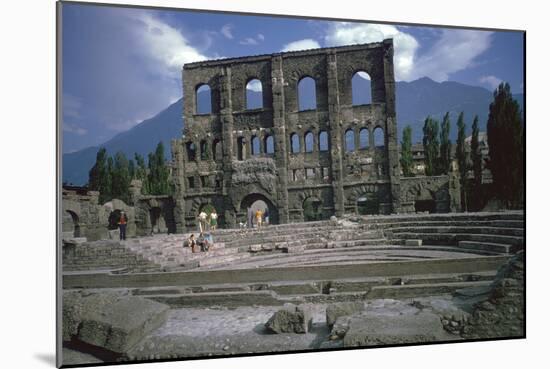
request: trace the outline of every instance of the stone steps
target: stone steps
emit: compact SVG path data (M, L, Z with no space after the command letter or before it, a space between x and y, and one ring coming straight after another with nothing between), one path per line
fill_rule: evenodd
M383 229L385 230L397 227L414 227L423 226L427 227L448 226L471 227L481 226L507 228L524 228L524 221L512 220L462 220L458 219L456 220L446 220L440 221L434 220L424 221L406 220L397 222L383 223L366 223L361 226L367 229L373 228L376 229Z
M524 237L524 228L493 227L455 226L444 225L446 226L427 226L405 227L399 227L391 228L392 234L409 233L413 232L430 233L457 233L480 234L511 236Z
M518 247L513 245L497 243L486 242L466 241L458 241L458 248L470 250L476 250L489 251L499 253L503 253L507 254L514 253L518 251Z
M488 234L478 234L444 233L438 233L404 232L398 234L398 239L404 240L411 239L421 239L427 243L437 245L458 245L458 241L474 241L486 243L498 243L512 245L518 247L523 247L525 237Z
M389 298L398 299L415 297L428 296L447 294L451 294L460 289L471 287L484 287L488 286L493 282L490 280L482 280L484 281L464 282L438 283L417 284L407 285L379 286L374 286L367 294L367 298L371 299L380 298Z

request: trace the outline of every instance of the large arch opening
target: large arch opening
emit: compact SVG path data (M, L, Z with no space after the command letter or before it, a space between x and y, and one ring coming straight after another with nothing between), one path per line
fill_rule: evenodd
M376 194L372 193L368 193L360 196L357 200L357 213L361 215L370 215L379 214L379 200Z
M369 74L364 71L358 71L353 75L352 80L352 105L363 105L372 103L371 80Z
M196 92L196 114L212 114L212 107L211 90L209 84L202 84L197 87Z
M252 193L244 197L242 201L241 200L240 212L238 215L238 222L246 223L250 220L247 219L248 215L248 211L249 207L252 211L252 214L255 214L257 210L261 210L264 215L264 222L266 221L265 217L267 208L267 215L270 224L279 224L279 216L277 207L273 204L271 200L265 196L261 194L256 193ZM254 215L253 217L253 225L256 221Z
M317 108L316 93L316 84L314 79L310 77L303 77L298 83L298 105L299 111L310 110L314 110Z
M263 93L262 84L259 79L252 79L247 83L246 88L246 109L248 110L259 109L263 108Z
M314 196L310 196L305 199L302 204L304 221L317 221L323 219L323 214L322 201Z
M81 237L80 230L79 219L77 214L72 211L68 210L63 214L62 227L62 232L73 237Z

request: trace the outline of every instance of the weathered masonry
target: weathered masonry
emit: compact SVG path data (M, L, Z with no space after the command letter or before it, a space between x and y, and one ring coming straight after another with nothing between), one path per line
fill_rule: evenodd
M260 199L267 205L271 222L282 223L324 218L355 212L388 214L400 211L400 170L398 154L392 39L377 43L328 48L208 61L186 64L183 69L184 114L185 128L183 137L172 142L174 164L173 177L176 189L174 216L178 232L195 226L200 209L208 205L216 209L222 226L232 227L246 220L247 208ZM371 102L356 104L352 96L352 79L358 74L370 81ZM253 82L262 95L259 106L250 108L246 86ZM302 84L312 86L314 99L307 104L299 99ZM206 108L199 103L199 95L209 91L210 102Z

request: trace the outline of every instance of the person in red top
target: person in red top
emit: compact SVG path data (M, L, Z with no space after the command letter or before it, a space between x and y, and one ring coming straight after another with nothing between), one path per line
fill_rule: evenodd
M128 219L124 211L121 211L121 213L120 218L118 223L119 227L120 235L120 240L126 240L126 228Z

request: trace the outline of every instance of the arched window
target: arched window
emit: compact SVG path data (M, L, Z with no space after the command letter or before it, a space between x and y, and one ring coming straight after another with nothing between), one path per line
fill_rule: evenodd
M345 133L345 150L346 152L350 152L355 150L355 134L353 130L354 129L348 129Z
M312 132L307 132L305 136L305 152L313 152L314 142L314 137Z
M384 133L383 129L380 127L376 127L373 133L374 137L374 146L377 147L383 147L385 146Z
M316 92L316 84L314 79L310 77L303 77L298 83L298 105L299 111L317 109Z
M362 128L359 132L359 149L367 149L369 146L368 128Z
M251 140L251 155L256 155L260 154L260 141L259 137L255 136L253 136Z
M319 136L319 151L328 151L328 135L326 131L320 131Z
M212 146L212 157L214 161L219 160L222 158L222 154L220 140L218 139L214 139Z
M299 153L300 151L300 147L299 136L295 133L293 133L290 138L291 148L291 152L294 153Z
M196 90L196 114L211 114L212 112L211 90L208 84L201 84Z
M264 149L266 154L274 154L274 139L272 135L267 135L264 139Z
M370 76L366 72L362 71L358 71L353 75L352 80L352 105L359 105L368 104L372 103L371 88L371 83Z
M201 160L206 160L208 159L207 144L206 140L202 140L200 143L200 156Z
M192 142L188 142L186 145L187 157L188 161L195 161L196 159L196 147L194 143Z
M255 109L263 108L263 97L262 84L259 79L252 79L247 83L246 88L246 109L250 110Z

